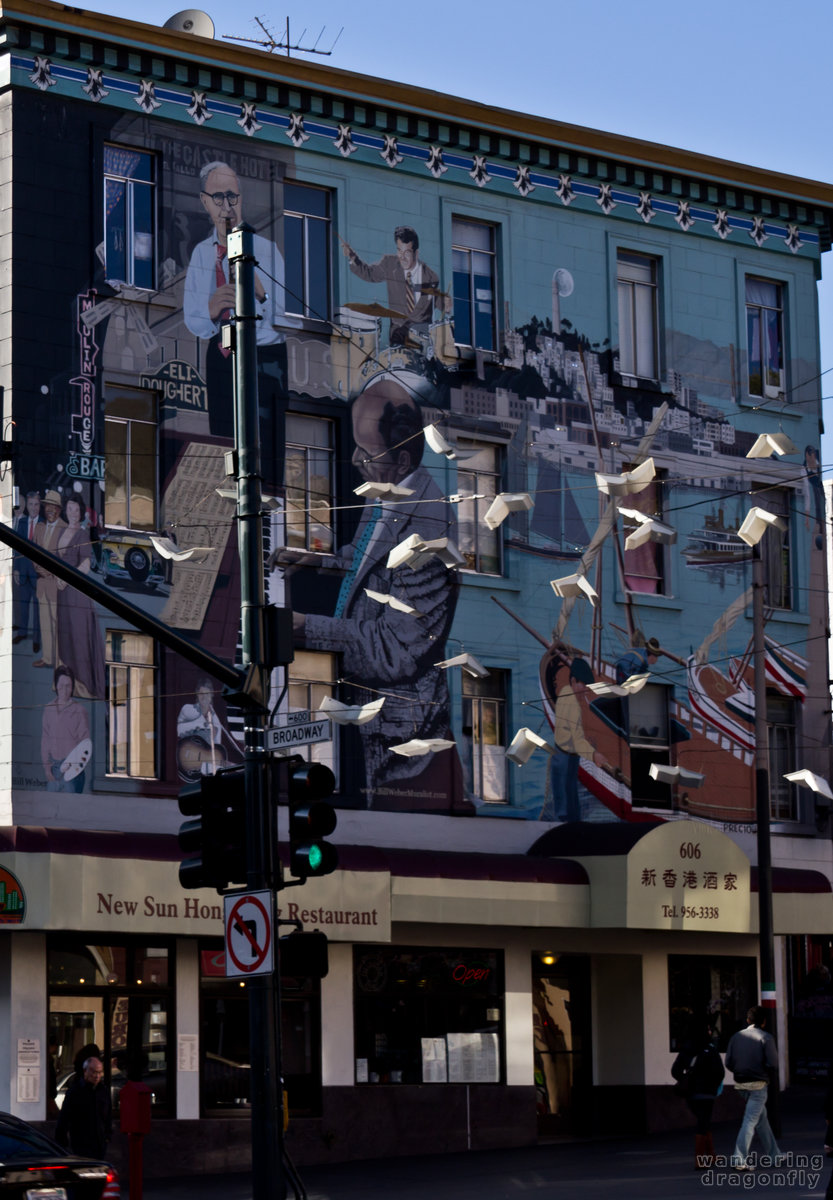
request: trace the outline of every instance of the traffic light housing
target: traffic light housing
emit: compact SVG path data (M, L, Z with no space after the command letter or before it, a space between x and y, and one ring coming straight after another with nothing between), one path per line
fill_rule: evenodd
M328 940L325 934L317 930L309 931L298 930L279 939L278 946L280 969L282 975L304 978L323 979L328 973Z
M178 801L183 816L193 817L181 825L178 837L180 849L187 855L179 865L179 881L183 888L214 888L220 891L232 884L246 884L247 877L245 772L242 767L205 776L180 790Z
M333 806L326 802L335 789L335 777L330 768L320 763L306 762L299 758L287 759L287 785L289 813L290 872L301 881L330 874L338 865L337 849L324 839L336 829L337 816Z

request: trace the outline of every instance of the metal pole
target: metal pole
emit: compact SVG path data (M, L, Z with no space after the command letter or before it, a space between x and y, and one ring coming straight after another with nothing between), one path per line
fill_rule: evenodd
M755 714L755 784L757 843L760 982L760 1003L767 1011L767 1028L777 1039L777 1002L775 974L770 823L770 793L764 612L765 575L762 548L760 542L753 549L753 647ZM771 1124L776 1135L780 1132L778 1082L776 1074L768 1101Z
M243 222L228 235L228 261L235 269L234 423L237 460L237 511L240 570L243 667L250 675L250 694L261 701L245 709L245 776L247 823L247 884L250 889L272 891L272 924L275 966L274 974L257 976L249 980L250 1014L252 1177L252 1200L272 1200L285 1197L282 1151L282 1111L279 973L274 900L276 844L273 835L268 789L269 763L264 749L268 698L265 634L265 600L259 424L253 228Z

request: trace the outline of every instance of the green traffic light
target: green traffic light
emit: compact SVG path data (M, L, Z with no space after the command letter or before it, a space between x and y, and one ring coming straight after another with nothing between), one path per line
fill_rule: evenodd
M323 854L320 846L314 843L310 848L307 856L307 860L312 871L316 871L321 867L323 859Z

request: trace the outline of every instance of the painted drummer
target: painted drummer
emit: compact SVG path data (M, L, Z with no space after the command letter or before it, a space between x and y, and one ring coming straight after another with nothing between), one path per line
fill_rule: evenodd
M366 281L387 283L390 330L389 340L391 346L414 344L410 335L414 333L427 335L434 308L445 313L451 308L451 298L439 289L439 277L419 258L419 238L415 230L408 226L398 226L394 231L395 254L385 255L375 263L366 264L342 238L342 248L351 271Z

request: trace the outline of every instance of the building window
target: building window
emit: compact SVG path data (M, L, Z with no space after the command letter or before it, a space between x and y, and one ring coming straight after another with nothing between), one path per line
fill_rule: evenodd
M139 288L153 288L155 283L155 248L156 224L155 201L155 158L152 154L126 146L104 145L104 235L105 271L107 279L121 281Z
M652 779L649 772L652 762L670 766L669 718L669 689L661 684L647 683L639 692L624 699L623 703L630 753L630 767L633 807L670 808L672 803L671 785Z
M469 442L460 438L459 445L466 454L465 462L458 467L457 484L459 494L468 498L461 501L458 510L458 546L465 559L465 569L488 574L500 574L502 569L501 552L502 539L500 528L491 531L484 522L484 515L501 488L500 447Z
M746 1026L746 1012L757 1000L757 974L756 961L753 957L681 955L668 955L668 1002L669 1008L670 1052L678 1053L690 1038L696 1025L708 1015L717 1027L719 1049L725 1053L730 1036Z
M658 260L645 255L619 250L617 254L617 282L619 337L619 368L620 374L654 380L659 378L658 344Z
M794 821L798 819L797 794L796 786L784 778L785 774L796 770L796 718L795 701L789 697L770 693L767 697L768 764L770 793L770 817L776 821Z
M768 528L759 542L764 565L765 601L766 605L773 608L788 609L792 608L792 572L790 538L791 490L784 488L774 488L758 483L754 498L755 505L781 517L785 526L783 530L773 527Z
M321 418L287 413L286 422L285 484L286 508L286 544L289 548L325 552L331 551L334 543L332 510L334 493L334 431L332 422Z
M745 283L747 332L748 376L749 395L783 400L785 388L783 318L783 290L780 284L767 280L748 276Z
M462 672L463 708L463 739L460 748L463 766L466 793L487 803L503 803L507 802L505 714L508 679L508 672L490 668L489 676L484 679L476 679Z
M628 591L638 593L660 595L665 593L665 549L662 543L649 540L636 547L624 550L624 564L625 586ZM622 506L662 520L662 480L656 479L640 492L626 497ZM639 522L634 518L622 514L623 534L625 539L639 527ZM622 470L630 470L637 464L628 464Z
M104 425L105 463L104 520L107 527L151 531L157 529L157 397L151 390L124 390L105 398Z
M150 944L139 937L116 944L86 944L83 939L58 934L50 935L47 952L48 1013L48 1041L51 1061L46 1070L51 1094L46 1099L60 1108L72 1083L76 1056L83 1050L85 1059L94 1043L104 1066L104 1083L110 1090L114 1113L118 1114L120 1097L130 1066L139 1067L141 1081L150 1087L153 1116L171 1116L175 1110L174 1095L176 1060L169 1037L169 1018L173 1020L171 985L174 975L174 950L160 937Z
M222 942L200 943L200 1079L201 1110L205 1114L250 1118L250 1006L247 991L240 988L238 980L225 977L225 958ZM292 1115L309 1117L321 1114L321 1026L320 979L282 975L280 980L281 1002L282 1073Z
M334 654L296 649L294 659L289 669L288 710L291 717L298 719L299 715L308 712L311 720L320 719L326 715L320 711L323 699L334 697L337 659ZM304 746L299 745L295 751L309 761L319 762L329 767L338 777L337 728L333 725L333 740Z
M502 1077L503 1009L503 956L498 950L378 946L354 946L356 1082L361 1084L498 1083Z
M155 750L156 742L156 672L153 639L137 633L109 629L106 635L106 650L108 738L108 754L107 771L109 775L127 778L154 778L156 774Z
M316 320L328 320L331 314L331 200L330 193L324 189L286 182L284 188L285 312Z
M496 346L496 231L494 225L452 217L453 312L456 343L484 350L494 350Z

